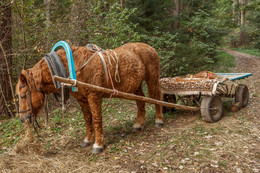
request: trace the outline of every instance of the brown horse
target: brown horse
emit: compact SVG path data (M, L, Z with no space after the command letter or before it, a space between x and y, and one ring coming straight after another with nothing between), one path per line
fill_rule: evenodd
M120 82L116 81L115 71L116 69L109 64L107 55L104 52L104 57L110 72L115 89L120 91L137 94L137 95L144 96L142 88L142 82L145 80L147 84L149 97L159 100L161 99L161 94L159 80L159 73L160 69L159 64L159 57L155 50L149 45L142 43L129 43L112 50L117 54L119 59L118 64L118 70L120 78ZM52 93L60 93L60 90L56 89L54 86L51 74L47 64L44 59L41 59L34 67L27 70L22 70L16 87L16 91L19 96L19 114L21 121L25 121L27 118L36 117L44 104L45 95ZM76 98L81 107L83 113L87 131L87 134L82 144L83 147L94 143L92 153L98 153L102 151L104 147L104 143L102 125L102 113L101 108L103 97L109 97L109 95L104 93L91 91L91 90L78 86L78 92L74 92L70 89L71 95ZM83 68L76 72L77 80L99 86L108 88L112 88L111 80L105 80L105 73L102 61L97 53L92 60ZM72 51L76 70L81 68L84 63L94 54L85 47L72 47ZM138 109L136 121L133 127L138 130L143 127L145 123L145 103L142 101L136 101ZM163 118L161 106L156 105L156 126L159 126L163 124ZM68 65L65 51L62 49L57 51L57 53L65 67L68 74L69 74Z

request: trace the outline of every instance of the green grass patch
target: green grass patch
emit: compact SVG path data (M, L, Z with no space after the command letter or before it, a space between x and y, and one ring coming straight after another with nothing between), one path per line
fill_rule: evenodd
M3 146L9 147L16 143L20 138L21 133L23 133L23 131L21 131L22 127L22 123L21 122L18 118L16 118L12 119L2 120L0 123L0 136L1 136L0 140L0 144L5 145ZM3 150L1 150L1 153L6 152Z
M205 68L205 70L206 70L218 73L226 73L231 72L231 68L236 66L235 62L235 58L227 53L220 50L216 50L217 56L216 54L215 62L212 64L207 65Z
M250 49L236 48L227 48L229 49L244 53L255 56L260 57L260 50L258 49L254 49L250 48Z

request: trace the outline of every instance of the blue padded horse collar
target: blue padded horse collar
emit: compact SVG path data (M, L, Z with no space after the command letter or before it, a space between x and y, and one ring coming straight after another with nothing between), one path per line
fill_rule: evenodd
M74 61L73 57L72 52L68 43L64 41L60 41L56 43L52 49L52 51L58 51L56 50L60 47L63 47L66 53L67 57L68 67L69 69L70 79L75 80L76 80L76 75ZM78 91L77 87L72 87L72 91L74 92Z

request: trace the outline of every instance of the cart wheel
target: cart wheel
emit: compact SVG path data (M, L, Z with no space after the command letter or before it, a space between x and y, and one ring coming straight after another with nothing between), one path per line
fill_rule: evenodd
M210 122L211 123L216 122L220 120L222 116L222 101L220 97L218 96L204 96L204 98L202 100L200 110L201 108L201 114L203 118L206 122Z
M249 98L249 91L247 86L243 84L239 85L236 89L235 94L235 102L239 102L239 104L242 108L246 106L248 104Z
M163 94L163 100L167 102L174 103L176 103L176 96L173 94ZM172 112L176 109L169 107L162 106L164 107L162 109L163 113Z

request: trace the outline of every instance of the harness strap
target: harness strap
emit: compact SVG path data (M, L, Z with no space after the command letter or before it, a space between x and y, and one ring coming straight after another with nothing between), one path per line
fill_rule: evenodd
M112 50L106 51L102 49L96 45L92 44L88 44L86 47L91 51L95 51L95 53L91 55L89 59L77 70L76 69L76 73L84 68L94 57L98 54L100 58L102 61L104 69L105 76L105 80L106 80L108 84L108 76L107 72L109 69L106 64L105 59L102 53L106 53L109 65L113 68L115 68L115 81L119 83L121 81L120 78L118 67L119 67L119 57L116 52ZM114 66L112 62L111 63L111 58L115 64ZM114 56L109 52L110 51L113 52Z
M102 50L99 50L97 51L92 55L91 54L90 58L81 66L82 67L77 70L76 69L76 73L84 68L94 57L98 54L100 58L102 61L105 74L105 79L107 82L107 69L106 71L107 67L105 60L101 51Z
M76 73L81 70L94 58L97 53L96 51L92 56L91 54L91 57L81 66L82 67L77 70L76 69Z
M106 69L108 68L104 59L103 54L99 51L98 50L98 54L102 61L104 69L105 75L105 80L108 81L107 76L107 70Z

